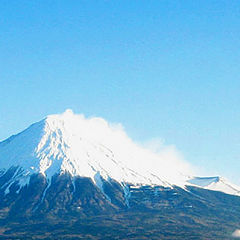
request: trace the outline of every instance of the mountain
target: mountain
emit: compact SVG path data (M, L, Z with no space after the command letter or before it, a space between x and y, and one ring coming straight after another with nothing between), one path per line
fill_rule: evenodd
M184 239L229 239L232 232L238 228L240 204L240 188L221 177L197 177L193 175L188 165L172 153L162 154L155 153L134 143L126 134L120 125L110 124L100 118L86 118L82 115L76 115L70 109L62 114L51 115L39 122L33 124L21 133L14 135L0 143L0 238L13 239L30 239L34 238L59 239L63 238L78 239Z

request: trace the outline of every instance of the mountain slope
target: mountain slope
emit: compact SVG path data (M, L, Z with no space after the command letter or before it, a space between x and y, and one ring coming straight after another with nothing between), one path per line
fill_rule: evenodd
M215 191L220 191L228 194L240 196L240 187L236 185L231 183L222 177L218 177L218 176L216 177L195 177L191 178L188 180L186 185L190 185L199 187Z
M32 173L40 173L50 180L53 175L57 173L64 173L68 172L72 177L77 176L90 177L100 189L102 184L101 178L107 179L114 179L123 185L127 183L151 185L154 184L158 185L169 186L169 181L180 185L184 180L183 176L175 169L170 169L169 176L165 173L167 169L164 169L160 175L154 174L153 165L151 167L151 159L157 158L152 153L135 145L122 131L112 127L103 120L95 118L89 119L75 115L68 111L61 115L53 115L31 126L20 134L13 136L0 144L0 164L2 171L6 170L13 166L22 168L15 173L13 178L18 180L20 185L24 186L29 180ZM146 158L148 165L136 159L141 156Z
M41 121L34 124L19 134L15 135L0 143L0 238L7 239L30 239L34 238L59 239L134 239L228 239L237 227L240 220L240 188L221 177L193 177L188 165L172 153L157 154L136 144L126 135L121 126L108 124L105 120L98 118L91 118L87 119L81 115L75 115L69 110L62 114L49 116ZM34 236L32 232L38 232L38 237Z
M98 118L93 118L87 119L80 115L75 115L69 109L65 113L57 115L51 115L39 122L32 125L27 129L19 134L11 137L0 144L0 162L1 174L3 174L11 167L17 167L13 177L5 184L9 186L5 191L6 195L9 191L9 188L16 180L21 187L26 185L29 181L32 174L42 174L50 182L53 175L60 173L68 173L73 177L79 176L91 178L94 183L102 190L103 180L107 181L113 179L122 185L125 190L127 184L140 185L158 185L167 187L178 186L182 187L193 184L197 186L225 192L232 194L239 194L239 188L224 182L221 187L212 186L201 186L199 178L195 178L189 177L190 171L180 160L177 164L170 159L165 159L133 143L131 139L127 137L124 131L119 127L108 124L105 120ZM230 186L231 190L226 185Z

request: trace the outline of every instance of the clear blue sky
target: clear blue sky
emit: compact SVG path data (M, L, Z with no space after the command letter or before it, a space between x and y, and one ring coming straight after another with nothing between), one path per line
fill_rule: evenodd
M174 144L189 162L197 166L203 166L208 173L224 175L239 183L240 154L240 3L236 0L211 0L207 1L197 0L176 1L168 0L128 0L89 1L73 0L40 0L0 0L0 140L20 131L33 122L37 121L49 114L62 112L67 108L72 108L76 112L90 116L94 115L103 117L112 122L121 122L130 136L139 142L154 138L163 138L166 144Z

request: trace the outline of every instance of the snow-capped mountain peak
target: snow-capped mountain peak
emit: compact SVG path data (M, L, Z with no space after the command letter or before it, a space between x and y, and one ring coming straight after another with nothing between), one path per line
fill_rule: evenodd
M34 173L40 173L50 180L54 174L68 173L73 177L79 176L91 178L100 189L102 185L102 179L108 180L113 179L120 183L123 187L127 184L140 185L158 185L168 187L175 185L182 187L193 184L192 185L208 188L209 186L202 185L202 180L197 178L190 180L191 173L189 166L179 158L174 151L163 151L160 153L155 153L134 143L127 135L120 124L111 124L101 118L86 118L82 115L74 114L70 109L61 114L49 115L43 120L32 125L21 133L15 135L0 143L0 166L2 173L12 167L16 167L18 169L13 177L12 182L17 180L21 186L28 183L30 176ZM216 190L221 189L218 187L211 187ZM212 182L219 182L215 178ZM223 190L229 191L222 187Z
M231 183L226 179L222 177L217 176L215 177L194 177L188 180L187 183L192 185L211 190L224 192L229 194L236 195L240 195L240 187L236 185Z
M135 144L125 133L120 125L111 125L101 118L86 118L82 115L76 115L70 109L62 114L48 116L43 120L32 125L27 129L19 134L11 137L0 144L0 165L2 169L7 169L13 166L20 167L24 170L24 177L30 176L33 173L41 173L50 179L55 173L67 172L73 176L91 177L96 183L99 174L105 179L111 178L121 182L136 184L148 184L169 185L170 178L165 174L159 176L150 170L155 166L150 164L158 157L146 149L144 149ZM171 170L174 179L178 173ZM145 163L141 160L145 158Z

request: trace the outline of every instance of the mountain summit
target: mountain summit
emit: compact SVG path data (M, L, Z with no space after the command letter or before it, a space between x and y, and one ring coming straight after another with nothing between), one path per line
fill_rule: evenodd
M12 184L17 181L20 188L28 184L32 174L42 174L50 182L52 177L56 174L62 174L67 173L73 178L77 176L91 178L98 188L102 189L103 184L102 180L108 181L112 179L116 181L126 190L126 186L130 184L138 186L143 185L157 185L167 187L178 186L183 188L187 185L194 185L215 190L219 190L231 194L239 194L239 188L225 181L220 181L220 178L213 178L209 181L210 178L197 178L191 177L191 173L187 164L175 156L170 156L166 154L157 154L134 143L126 134L121 126L116 124L110 124L102 118L86 118L82 115L74 114L71 110L67 110L62 114L50 115L41 121L33 124L24 131L7 139L0 143L0 163L1 173L4 174L10 167L15 167L15 173L10 181L5 184L5 193L8 193Z
M82 115L74 114L70 109L61 114L51 115L40 121L33 124L21 133L14 135L0 143L0 235L10 239L38 239L33 233L38 232L39 238L44 239L70 239L195 239L227 239L238 226L240 219L240 188L230 183L225 179L219 176L209 177L195 177L188 164L183 161L175 149L171 147L162 147L160 152L154 152L135 143L129 138L120 124L111 124L101 118L86 118Z

